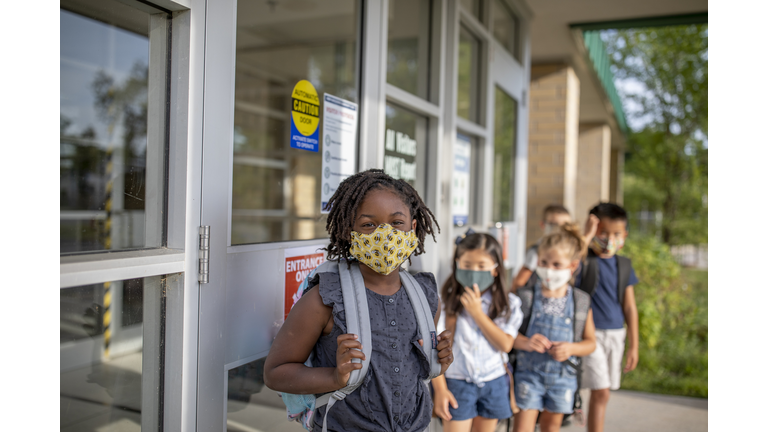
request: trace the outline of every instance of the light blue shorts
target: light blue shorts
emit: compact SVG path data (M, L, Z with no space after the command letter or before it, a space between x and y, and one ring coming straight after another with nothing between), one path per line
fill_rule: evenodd
M456 409L449 405L449 411L453 420L457 421L471 419L478 416L490 419L503 419L510 418L512 414L509 397L509 380L507 374L487 382L481 387L474 383L456 379L446 379L448 388L457 400L458 408Z
M517 404L521 410L536 410L541 411L545 410L554 413L570 414L573 410L574 394L577 389L577 382L575 374L566 373L565 375L554 377L550 374L546 374L536 371L529 371L516 371L514 375L515 383L515 396Z

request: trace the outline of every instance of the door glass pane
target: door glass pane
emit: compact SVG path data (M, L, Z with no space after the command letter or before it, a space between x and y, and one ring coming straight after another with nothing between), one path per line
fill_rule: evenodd
M481 0L461 0L461 4L464 9L479 20L481 20Z
M163 343L160 338L164 312L161 298L163 277L159 277L114 281L107 283L60 289L60 427L62 431L102 431L109 432L141 430L142 421L147 422L149 417L156 418L161 410L158 395L162 393L161 364L158 352ZM143 383L151 383L151 395L142 391ZM147 333L157 335L153 341L144 340ZM145 316L145 309L153 311L151 317ZM150 370L144 370L148 365L152 366ZM153 346L145 346L145 342Z
M387 70L387 82L424 99L428 99L428 84L430 45L431 0L390 0L389 7Z
M292 2L268 2L243 0L237 2L237 38L235 92L234 146L232 189L231 244L240 244L321 238L326 237L325 226L326 216L322 214L320 200L322 160L321 152L291 148L291 129L292 93L295 85L303 79L311 82L322 102L324 92L355 103L358 103L358 2L354 0L326 0L312 2L298 9ZM324 127L320 117L319 131Z
M497 41L502 44L505 48L513 57L519 61L519 21L517 17L505 3L503 0L493 0L493 5L491 18L493 29L493 34Z
M304 430L298 422L287 421L285 405L277 392L271 390L264 385L263 376L263 370L265 357L254 361L228 371L227 390L227 432L251 432L257 430L270 431L275 430L300 432Z
M475 150L477 139L473 137L469 137L458 133L454 147L454 165L452 177L453 181L451 193L453 221L454 225L460 227L473 222L471 211L475 207L473 197L478 194L472 189L475 185L476 171L473 166L477 161L477 155Z
M493 207L493 221L513 221L514 211L514 167L516 148L516 142L517 102L497 86L495 92L494 148L493 187L494 194Z
M479 68L480 40L471 33L463 26L461 26L459 38L458 84L457 101L457 112L458 116L474 122L478 122L479 94Z
M425 183L426 175L425 168L428 119L392 104L387 104L386 114L384 171L394 178L404 180L413 186L425 201Z
M147 202L156 198L147 195L147 150L164 149L163 142L148 142L148 105L151 98L148 89L150 72L149 59L149 25L150 15L114 0L95 2L61 0L60 14L60 253L161 246L161 240L146 240L147 224L159 224L158 220L146 220ZM161 85L156 92L165 92ZM163 191L162 187L148 189Z

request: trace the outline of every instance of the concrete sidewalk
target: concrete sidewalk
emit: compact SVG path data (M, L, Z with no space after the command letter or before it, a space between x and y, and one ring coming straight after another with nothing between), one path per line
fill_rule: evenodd
M708 401L703 399L675 396L669 396L620 390L612 392L606 417L605 432L703 432L708 430ZM227 432L275 432L304 431L297 423L286 421L284 406L275 393L265 388L261 392L252 396L248 403L229 401L230 409L236 411L227 414ZM561 429L562 432L585 432L587 428L572 424ZM438 420L434 418L427 430L431 432L442 432L442 428ZM496 432L507 432L507 421L501 421ZM585 408L588 407L589 391L581 391Z
M708 430L708 400L688 397L660 395L623 390L612 392L607 411L604 432L700 432ZM561 429L562 432L586 431L586 428L572 423L568 426ZM586 413L589 402L589 391L582 391L582 396ZM497 431L507 431L506 422L502 422Z
M708 399L661 395L623 390L611 392L611 396L606 414L605 427L605 432L635 432L646 431L661 432L665 431L684 432L699 432L708 430ZM571 425L562 429L563 432L570 431L581 431L587 429L576 425ZM589 407L589 391L581 391L585 409Z

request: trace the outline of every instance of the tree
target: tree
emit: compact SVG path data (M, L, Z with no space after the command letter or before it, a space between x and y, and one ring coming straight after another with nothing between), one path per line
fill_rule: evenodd
M707 217L706 198L708 186L707 158L708 104L708 31L706 24L692 25L630 29L603 32L602 36L612 60L612 70L619 84L619 90L627 108L628 120L633 129L628 136L625 172L625 204L629 213L636 214L642 210L662 212L662 219L659 234L664 242L670 244L707 243Z

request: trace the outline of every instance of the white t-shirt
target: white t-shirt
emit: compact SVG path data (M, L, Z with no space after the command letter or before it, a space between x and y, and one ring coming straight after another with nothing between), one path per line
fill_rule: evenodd
M527 249L524 262L524 266L528 268L529 270L534 271L536 270L538 263L538 243L535 244Z

